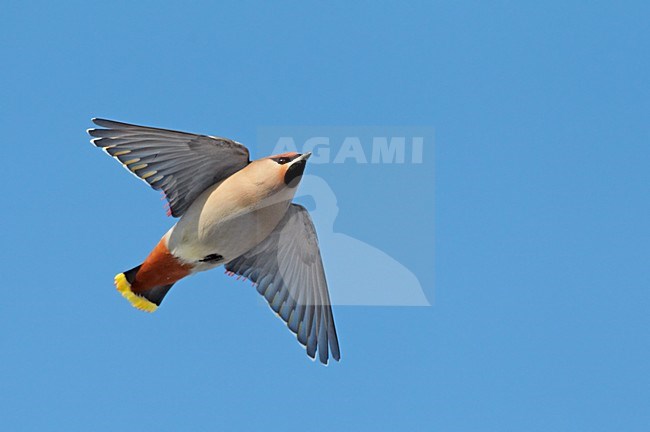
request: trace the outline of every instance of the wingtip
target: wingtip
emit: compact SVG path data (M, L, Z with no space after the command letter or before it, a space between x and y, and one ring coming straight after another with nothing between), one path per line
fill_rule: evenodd
M323 359L321 358L319 359L319 363L326 367L333 363L334 361L338 362L340 361L340 357L335 357L332 355L331 357ZM311 360L316 361L315 357Z
M103 118L95 117L94 117L90 120L96 125L105 128L110 128L114 127L116 124L120 124L117 122Z
M94 146L100 148L101 148L105 151L108 150L104 147L101 147L96 141L99 139L97 138L92 138L94 139L90 139L90 143Z
M320 351L319 349L319 359L321 364L327 365L328 363L329 358L328 351L324 350Z

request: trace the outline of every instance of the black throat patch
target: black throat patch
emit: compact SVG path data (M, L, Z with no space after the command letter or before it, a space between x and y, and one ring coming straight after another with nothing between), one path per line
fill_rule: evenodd
M295 187L298 185L300 178L304 172L306 165L305 159L300 161L292 164L287 170L284 177L284 183L289 187Z

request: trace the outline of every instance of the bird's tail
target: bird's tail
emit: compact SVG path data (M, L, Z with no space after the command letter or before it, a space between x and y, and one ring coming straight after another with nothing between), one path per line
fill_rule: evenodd
M118 291L136 308L148 312L154 312L161 303L164 297L174 284L163 285L157 286L143 290L133 290L133 286L137 274L142 265L137 266L137 267L115 276L115 285Z

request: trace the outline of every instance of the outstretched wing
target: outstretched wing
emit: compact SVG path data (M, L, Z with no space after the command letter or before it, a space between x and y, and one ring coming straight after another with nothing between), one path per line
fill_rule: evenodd
M171 215L179 218L194 200L208 187L228 177L249 164L249 153L247 147L228 139L135 125L102 119L92 119L94 123L102 128L89 129L88 133L95 138L90 141L96 146L102 148L126 167L132 173L149 184L152 188L163 191L169 203Z
M288 327L297 337L298 341L306 347L307 354L313 359L318 349L320 362L327 364L329 350L336 361L340 360L340 353L326 280L315 230L307 210L300 205L292 204L283 219L269 236L252 250L226 264L227 270L247 278L256 283L258 292L264 296L273 310L286 322Z

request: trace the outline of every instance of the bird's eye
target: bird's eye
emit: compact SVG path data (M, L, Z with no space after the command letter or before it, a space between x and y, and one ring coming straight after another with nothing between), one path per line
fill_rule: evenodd
M277 159L277 162L280 164L285 164L289 162L290 160L289 158L285 157L281 157Z

